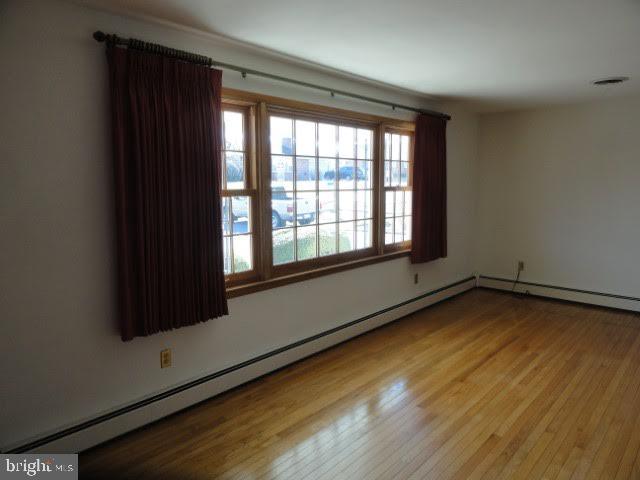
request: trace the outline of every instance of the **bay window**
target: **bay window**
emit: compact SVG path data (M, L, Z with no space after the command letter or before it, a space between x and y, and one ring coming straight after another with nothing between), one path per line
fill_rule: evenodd
M413 124L400 121L235 91L227 90L223 106L223 147L222 158L224 265L229 291L242 293L407 254L410 249L411 229L411 172Z

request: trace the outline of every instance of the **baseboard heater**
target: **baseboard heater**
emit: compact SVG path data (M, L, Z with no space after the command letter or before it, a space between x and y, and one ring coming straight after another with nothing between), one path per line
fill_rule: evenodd
M466 278L348 322L344 324L276 349L238 364L204 376L56 432L8 449L5 453L39 452L68 453L81 451L106 441L206 400L216 395L265 375L331 347L434 304L472 289L476 286L476 276Z
M640 298L631 296L609 293L588 290L519 280L516 282L512 279L483 275L479 275L477 287L506 291L513 291L519 293L528 293L535 296L550 298L591 305L601 306L618 309L636 312L640 312Z

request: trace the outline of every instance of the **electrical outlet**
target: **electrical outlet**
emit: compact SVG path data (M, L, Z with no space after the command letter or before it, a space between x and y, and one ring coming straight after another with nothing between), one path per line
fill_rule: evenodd
M419 282L419 278L418 273L415 273L414 276L414 284L418 284Z
M166 368L170 367L172 363L172 359L171 350L169 349L165 349L160 352L161 360L161 368Z
M524 266L524 262L522 261L518 261L518 272L522 272L523 271L525 267Z

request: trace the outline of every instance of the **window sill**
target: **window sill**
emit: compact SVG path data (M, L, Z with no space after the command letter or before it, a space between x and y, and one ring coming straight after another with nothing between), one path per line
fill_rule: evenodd
M410 250L402 250L355 260L312 270L299 273L282 276L270 279L227 288L227 298L233 298L294 283L303 281L322 276L386 261L402 257L406 257L410 255Z

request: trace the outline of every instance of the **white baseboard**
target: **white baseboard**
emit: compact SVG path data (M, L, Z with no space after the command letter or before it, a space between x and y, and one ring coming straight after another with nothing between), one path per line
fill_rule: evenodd
M569 287L548 285L536 282L521 281L516 284L515 292L522 293L528 292L533 295L587 304L640 312L640 298L636 298L617 294L588 291ZM496 277L491 277L480 275L478 279L478 287L483 287L507 291L511 291L513 287L513 280Z
M52 453L76 453L96 445L157 420L299 360L380 326L475 287L476 277L471 277L450 285L442 287L409 300L350 322L345 325L297 342L243 363L239 366L215 373L166 392L161 392L153 396L112 411L98 415L94 419L56 433L10 449L9 452Z

